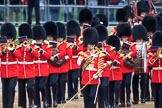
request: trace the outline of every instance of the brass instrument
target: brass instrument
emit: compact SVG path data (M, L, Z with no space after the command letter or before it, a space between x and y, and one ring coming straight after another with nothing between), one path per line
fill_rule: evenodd
M22 45L25 47L28 47L26 46L30 43L27 41L23 41Z
M15 44L14 42L8 42L7 45L7 49L10 51L14 50L16 45Z
M6 45L6 48L10 51L14 50L16 47L16 42L19 40L14 40L16 41L8 41Z
M158 49L156 53L158 57L158 58L162 58L162 47L158 48Z

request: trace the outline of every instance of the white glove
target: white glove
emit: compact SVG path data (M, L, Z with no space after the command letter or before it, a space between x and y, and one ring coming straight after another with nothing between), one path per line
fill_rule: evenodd
M97 79L99 76L95 74L93 76L94 79Z
M118 64L119 64L121 63L117 60L113 60Z
M80 66L82 62L81 60L77 60L77 65L79 65Z
M69 60L69 56L65 56L66 61L68 58Z

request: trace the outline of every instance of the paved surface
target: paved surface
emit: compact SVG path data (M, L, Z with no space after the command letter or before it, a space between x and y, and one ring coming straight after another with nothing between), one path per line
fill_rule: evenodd
M78 98L80 99L74 100L68 104L65 108L84 108L83 105L83 98L82 97ZM130 107L128 108L155 108L153 106L153 102L148 102L144 104L133 105ZM17 95L17 91L16 94L14 105L14 108L18 108L18 102ZM0 94L0 108L2 108L2 91ZM63 105L58 105L58 107L56 108L62 108ZM126 106L125 108L127 108Z

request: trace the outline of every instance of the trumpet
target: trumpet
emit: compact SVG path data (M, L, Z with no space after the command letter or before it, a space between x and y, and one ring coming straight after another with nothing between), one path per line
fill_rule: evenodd
M156 53L158 57L158 58L162 58L162 47L158 48L158 49Z

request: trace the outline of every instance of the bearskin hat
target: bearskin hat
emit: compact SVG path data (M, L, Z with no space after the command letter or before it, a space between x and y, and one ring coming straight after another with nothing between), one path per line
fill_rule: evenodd
M127 14L126 10L123 8L121 8L117 10L116 13L116 21L119 22L127 22L127 17L126 19Z
M92 15L93 16L91 11L89 9L85 8L81 10L79 14L79 21L82 26L83 23L87 23L90 24L92 19Z
M20 37L23 36L28 36L26 37L30 39L33 38L33 33L31 28L29 24L25 23L24 23L20 25L18 29L18 32Z
M1 36L6 36L8 39L13 38L14 41L16 38L16 30L15 26L11 23L4 23L1 28Z
M144 25L147 30L147 32L153 32L153 34L156 30L156 26L157 26L156 22L156 18L153 16L145 16L143 20L142 21L143 26Z
M106 42L106 44L107 44L116 48L116 51L119 51L120 49L120 41L119 37L115 36L116 35L113 35L109 36L109 37Z
M97 17L93 17L91 23L91 27L94 27L98 25L99 23L100 25L100 19Z
M46 32L46 36L52 36L53 38L57 38L58 34L58 29L56 23L51 21L47 21L43 26Z
M162 13L159 13L156 17L157 25L156 29L157 27L157 30L162 31Z
M43 41L46 37L46 32L44 28L45 27L39 26L41 25L37 25L32 28L33 32L33 38L34 40L38 40L43 39Z
M85 29L83 33L83 42L85 45L89 44L93 44L97 45L97 44L99 40L99 38L98 33L96 29L92 27L88 27L90 28Z
M127 23L121 23L123 24L119 24L117 27L117 34L119 38L123 36L125 36L130 37L131 35L131 25Z
M126 19L128 22L128 18L132 18L132 20L134 16L131 5L127 5L124 7L123 8L126 12Z
M67 34L68 36L75 35L79 36L81 31L80 26L78 22L74 20L69 20L71 21L68 21L66 26L67 30Z
M104 14L97 14L96 17L98 17L100 19L100 23L101 25L101 21L102 23L106 28L108 25L108 17Z
M137 11L139 13L137 13L139 17L141 13L144 12L148 13L149 12L149 8L148 1L142 0L140 0L137 4Z
M66 37L66 31L65 24L61 23L62 22L57 22L56 24L58 28L58 37L65 39Z
M158 31L154 33L152 41L152 46L157 46L162 47L162 32L160 31Z
M108 36L108 32L105 26L100 24L101 25L98 25L95 27L98 33L99 37L99 41L107 40Z
M145 41L149 40L148 39L147 31L145 27L142 25L135 25L133 28L132 33L134 42L135 41L139 39L143 39Z

